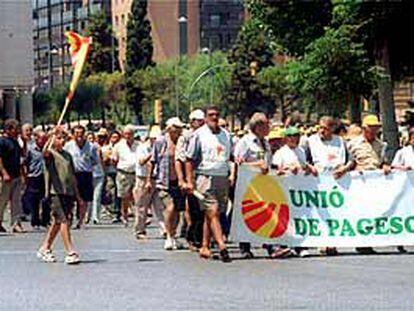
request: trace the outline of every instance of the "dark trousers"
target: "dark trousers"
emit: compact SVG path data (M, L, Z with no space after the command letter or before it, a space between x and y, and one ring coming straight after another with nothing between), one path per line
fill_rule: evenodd
M187 241L192 242L196 246L201 246L202 242L203 234L204 214L201 210L198 200L194 195L188 195L187 198L188 202L191 221L191 225L187 229L187 233L186 235Z
M44 177L45 176L41 175L37 177L28 177L25 191L23 195L22 200L23 209L31 214L31 226L47 226L50 220L50 209L47 200L45 200L45 188ZM41 207L42 212L40 215L40 208Z

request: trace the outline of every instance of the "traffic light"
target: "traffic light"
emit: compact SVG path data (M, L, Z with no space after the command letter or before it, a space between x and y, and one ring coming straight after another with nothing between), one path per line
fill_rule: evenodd
M154 103L154 123L159 125L160 123L161 125L162 117L162 101L160 99L156 99Z

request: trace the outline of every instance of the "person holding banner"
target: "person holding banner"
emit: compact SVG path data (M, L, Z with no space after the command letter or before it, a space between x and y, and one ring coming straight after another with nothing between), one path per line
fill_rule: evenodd
M362 172L366 170L373 170L382 169L385 175L389 174L391 171L391 167L386 156L387 145L378 138L378 132L381 126L381 123L376 115L368 115L363 118L362 127L363 131L361 135L351 140L348 145L349 150L353 157L353 161L355 162L356 170ZM371 247L360 247L355 249L361 254L376 254L376 251ZM403 246L398 246L398 252L405 253L406 251Z
M303 172L306 174L311 174L317 177L318 173L315 167L307 163L305 153L302 148L299 147L300 135L300 130L295 127L288 127L285 131L284 135L285 137L285 145L276 152L273 157L272 161L272 165L276 168L278 175L282 175L287 173L296 174ZM306 248L296 247L294 251L296 256L303 257L308 257L309 253ZM290 253L290 249L286 248Z
M336 123L332 117L328 116L324 116L320 118L318 132L312 135L306 140L304 141L302 146L306 153L308 162L313 164L319 173L330 173L334 175L334 178L338 179L348 172L353 169L354 165L353 161L350 158L346 145L342 138L334 134L334 131ZM322 248L320 252L324 255L331 256L338 254L336 248L330 247L328 248Z
M228 194L230 181L235 176L230 176L230 163L232 152L232 146L231 137L228 131L220 127L219 122L220 113L218 107L214 106L210 106L205 109L206 119L206 124L196 130L191 137L187 147L186 158L187 156L186 167L187 188L188 194L194 194L199 200L201 209L205 212L202 247L199 252L201 258L210 258L212 254L210 248L210 239L212 233L219 249L222 262L231 262L230 256L224 241L223 233L220 221L220 214L226 210L228 201Z
M272 154L270 145L266 138L270 130L269 125L269 121L264 113L255 112L249 122L250 132L242 138L240 140L236 146L234 153L235 161L237 165L248 165L260 169L262 174L266 174L269 172L271 165ZM279 247L275 249L272 245L267 244L263 247L267 249L270 258L284 258L290 254L290 250L287 248L283 248ZM240 242L239 247L243 258L249 259L254 257L254 256L251 250L251 244L247 242Z
M414 127L411 127L409 131L409 144L401 149L397 151L397 152L392 163L392 168L394 168L400 170L408 171L414 169Z

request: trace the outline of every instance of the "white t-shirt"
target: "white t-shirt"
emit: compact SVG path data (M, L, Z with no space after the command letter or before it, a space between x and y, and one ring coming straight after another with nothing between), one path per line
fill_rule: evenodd
M205 125L195 131L191 138L186 152L187 158L191 159L197 163L196 173L211 176L228 176L230 169L230 159L232 147L230 134L226 130L222 129L217 133L213 133L207 125Z
M135 171L136 163L136 151L140 143L134 142L130 148L126 141L124 139L115 145L115 146L113 150L113 159L117 159L118 161L117 165L117 169L128 172L128 173L132 173Z
M341 165L346 164L346 154L347 156L346 147L344 141L338 135L333 135L331 140L322 140L319 134L315 134L311 136L304 142L302 142L306 145L302 146L305 150L309 150L314 165L319 171L328 170L332 170Z
M392 163L392 166L396 166L409 167L414 170L414 147L410 145L409 145L397 151L397 152Z
M137 178L138 177L147 177L148 171L148 164L149 162L143 165L140 165L139 161L143 160L148 157L151 153L151 146L149 142L145 142L145 143L140 144L136 151L136 157L135 155L136 161L136 166L135 170Z
M301 147L297 147L293 149L292 149L286 145L285 145L278 150L277 150L273 157L272 162L272 164L276 166L280 169L283 169L288 168L294 166L301 166L305 164L306 164L306 156L304 151Z

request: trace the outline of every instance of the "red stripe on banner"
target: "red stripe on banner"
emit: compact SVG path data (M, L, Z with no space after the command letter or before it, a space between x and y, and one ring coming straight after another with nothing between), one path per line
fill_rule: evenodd
M255 232L258 230L272 218L273 212L271 209L267 208L265 210L245 220L246 224L251 231Z
M271 234L270 237L273 238L281 236L286 230L288 226L289 222L289 209L287 205L285 204L281 204L281 205L278 216L278 220L277 225L275 229Z
M264 201L260 201L260 202L249 204L243 204L242 209L242 214L245 214L253 210L263 207L265 205Z

